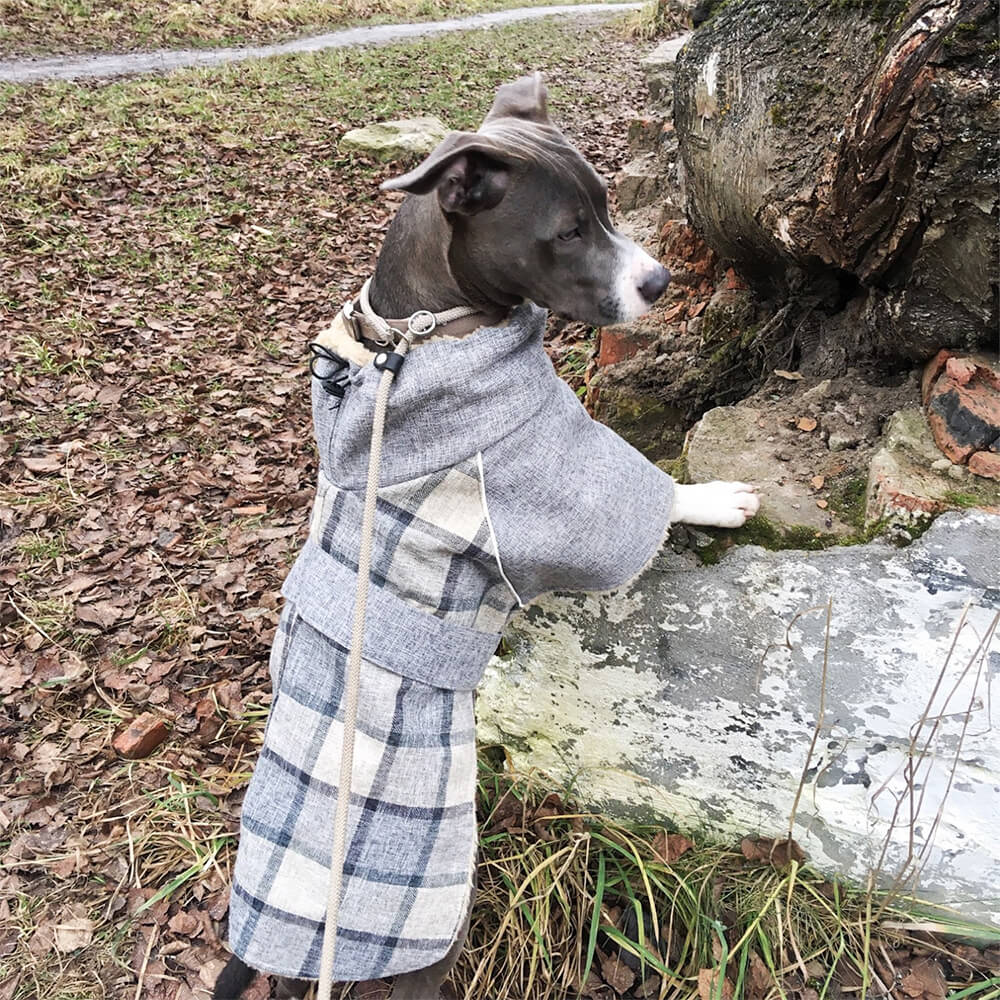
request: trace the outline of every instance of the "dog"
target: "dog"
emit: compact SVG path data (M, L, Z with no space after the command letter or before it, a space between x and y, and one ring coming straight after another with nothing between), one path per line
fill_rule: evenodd
M382 185L408 193L390 226L370 284L359 305L348 304L314 344L313 415L321 468L309 537L283 587L286 601L270 658L274 700L262 749L244 804L230 910L232 959L217 981L214 1000L238 998L258 969L279 976L279 996L300 997L318 975L342 734L341 706L357 575L357 553L378 371L397 356L381 463L362 675L335 977L340 982L394 977L393 1000L434 1000L462 946L469 924L476 852L474 689L510 615L548 590L614 590L638 575L657 553L672 521L737 528L758 510L756 489L740 482L679 485L608 429L593 421L547 359L542 342L546 310L599 326L629 321L648 310L668 286L669 273L609 221L605 183L549 120L545 85L538 74L501 86L479 131L451 133L417 168ZM372 312L415 341L404 361ZM455 320L445 312L458 305L475 312Z

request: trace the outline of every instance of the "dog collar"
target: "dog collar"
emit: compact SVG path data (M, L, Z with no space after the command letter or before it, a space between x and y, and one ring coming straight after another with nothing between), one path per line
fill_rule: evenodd
M408 317L400 319L384 318L376 314L370 303L369 296L371 281L370 277L363 285L358 299L345 303L341 313L359 341L367 340L381 347L391 346L399 342L400 337L407 337L415 345L433 335L459 339L481 327L495 325L503 319L504 314L487 312L470 307L462 306L436 313L425 310L419 310Z

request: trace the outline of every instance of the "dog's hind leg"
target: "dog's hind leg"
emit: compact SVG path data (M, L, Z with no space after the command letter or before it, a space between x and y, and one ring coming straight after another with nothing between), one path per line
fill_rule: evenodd
M216 981L213 994L213 1000L238 1000L256 976L256 971L236 956L233 956L219 975Z
M277 1000L302 1000L307 994L312 984L309 980L292 979L287 977L278 977L275 988L274 995Z

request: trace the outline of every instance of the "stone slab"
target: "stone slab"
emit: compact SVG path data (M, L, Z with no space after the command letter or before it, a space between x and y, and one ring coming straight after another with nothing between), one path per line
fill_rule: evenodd
M692 482L706 482L714 480L743 481L757 485L760 489L761 500L760 515L776 525L786 528L808 528L820 533L848 537L857 531L830 510L817 507L815 496L807 484L799 481L789 474L787 465L775 456L775 447L759 425L763 413L749 406L716 407L706 412L689 434L687 449L687 469Z
M363 128L348 131L342 138L338 147L341 152L356 152L371 156L383 161L417 159L430 153L449 133L446 127L437 117L427 116L414 118L374 123Z
M864 882L889 842L880 877L888 882L907 861L907 764L916 759L912 742L923 717L939 726L916 774L923 796L914 825L915 845L925 862L920 891L980 920L1000 921L1000 750L997 685L1000 674L1000 637L993 631L1000 609L1000 517L980 512L948 513L939 518L923 537L904 550L881 543L811 552L736 548L713 567L699 567L668 553L630 586L612 595L556 595L545 598L511 623L511 657L492 660L477 701L480 741L504 743L519 767L537 767L572 786L584 805L627 817L664 820L726 840L750 833L783 836L807 761L794 832L816 868ZM832 599L825 710L814 757L807 756L818 714L827 632L826 607ZM895 795L904 803L893 830Z

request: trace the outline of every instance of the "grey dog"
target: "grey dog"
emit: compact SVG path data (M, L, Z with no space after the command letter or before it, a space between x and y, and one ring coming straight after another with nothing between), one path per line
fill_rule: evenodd
M473 690L510 614L549 590L602 590L626 584L653 558L671 521L738 527L758 510L755 488L738 482L680 486L588 415L548 362L542 343L545 309L598 326L628 321L644 313L666 289L670 274L609 221L605 183L548 119L545 87L537 74L500 87L490 113L477 133L453 133L414 170L382 186L408 193L386 237L362 312L413 318L466 305L477 313L464 327L447 320L405 358L391 396L378 499L375 547L358 721L359 743L349 801L350 831L335 970L339 980L394 978L394 1000L435 1000L468 932L475 861ZM354 306L346 308L316 341L329 368L313 368L313 410L321 468L309 539L282 589L287 599L271 660L275 696L262 751L244 804L230 912L232 959L217 981L214 1000L235 1000L259 969L279 976L278 996L303 996L318 970L340 741L346 634L357 571L358 526L378 369L392 355L392 343L373 343Z

